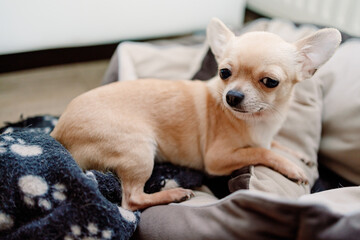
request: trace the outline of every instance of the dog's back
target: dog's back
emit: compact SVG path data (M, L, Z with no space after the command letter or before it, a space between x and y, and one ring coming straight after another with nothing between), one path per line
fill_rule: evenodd
M170 160L175 163L199 169L203 168L201 159L197 159L202 155L201 142L205 136L199 136L204 130L206 123L200 121L207 118L202 115L206 114L206 101L208 92L205 83L196 81L171 81L146 79L142 80L115 83L92 90L74 99L68 106L51 135L67 148L82 168L92 168L101 169L110 168L117 164L107 160L113 157L109 155L117 155L135 148L132 144L138 144L142 142L150 142L160 159ZM115 144L117 149L113 149Z

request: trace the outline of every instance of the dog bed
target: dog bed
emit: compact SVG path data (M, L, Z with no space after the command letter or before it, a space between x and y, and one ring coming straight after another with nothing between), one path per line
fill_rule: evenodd
M0 176L3 184L0 189L0 239L76 239L89 238L112 239L129 239L132 234L134 239L357 239L360 229L358 223L360 219L360 187L349 187L325 190L335 185L317 181L319 174L318 169L319 162L342 177L336 178L349 185L359 184L359 124L359 88L359 74L355 63L360 61L360 43L351 40L344 43L332 59L310 81L305 81L297 86L292 106L284 126L276 137L278 141L306 155L314 163L307 165L283 152L278 152L303 168L310 179L310 185L298 185L272 170L262 166L251 166L237 171L225 179L206 179L201 173L168 165L157 165L152 176L146 186L148 192L157 191L168 184L194 188L206 183L215 193L216 197L209 192L197 193L194 198L183 203L151 207L140 213L132 213L119 207L121 192L120 181L111 173L102 173L95 171L82 172L66 150L48 135L56 122L56 118L48 116L25 120L7 127L0 136ZM139 77L157 77L169 79L178 79L178 65L184 77L206 80L216 74L216 63L201 37L182 39L179 44L155 43L123 43L116 51L103 82L133 80ZM275 32L290 41L316 30L315 26L295 27L292 23L276 20L259 20L239 31L264 30ZM344 86L352 86L351 90L340 96L336 89ZM310 194L311 189L322 192ZM349 56L353 59L354 64L348 62ZM348 117L342 119L338 112ZM321 159L316 159L319 151ZM234 193L225 197L230 191Z
M2 186L0 190L1 201L0 216L0 238L8 239L129 239L138 224L140 212L133 213L118 206L121 202L121 184L114 174L95 171L82 172L66 150L48 134L57 122L57 118L52 116L41 116L27 119L0 129L0 157ZM310 239L317 235L328 239L354 239L359 230L356 224L360 219L358 200L360 192L357 186L305 196L296 201L285 200L268 194L240 190L219 201L209 196L197 194L195 198L184 205L173 204L149 208L142 215L144 222L132 239L190 239L199 237L209 239L264 239L295 238L298 230L302 233L300 239ZM144 188L148 193L158 191L169 183L189 188L199 187L204 181L203 173L167 164L156 164L151 177Z

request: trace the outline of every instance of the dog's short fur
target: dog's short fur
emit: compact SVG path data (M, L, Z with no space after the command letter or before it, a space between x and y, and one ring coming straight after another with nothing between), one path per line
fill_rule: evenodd
M284 121L294 85L298 82L311 77L318 67L329 59L342 40L338 31L334 29L323 29L308 37L292 44L286 42L274 34L263 32L253 32L237 37L219 20L213 19L207 30L209 43L219 65L219 76L206 82L196 81L170 81L150 79L115 83L97 88L74 99L63 114L51 135L64 145L82 168L113 169L121 179L123 190L122 206L132 210L145 208L154 205L184 200L192 195L191 190L177 188L150 194L143 193L144 185L152 173L155 156L164 161L205 171L210 174L225 175L244 166L260 164L273 168L289 178L299 182L307 182L306 177L302 169L295 164L269 150L274 136Z

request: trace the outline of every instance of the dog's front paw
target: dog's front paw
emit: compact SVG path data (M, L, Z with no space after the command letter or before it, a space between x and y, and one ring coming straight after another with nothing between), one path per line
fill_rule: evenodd
M303 154L297 151L291 149L283 145L276 141L273 141L271 146L274 148L276 148L288 153L292 155L296 158L300 160L302 162L307 166L310 167L312 167L316 165L313 161L309 160L309 158Z
M307 177L305 173L301 168L294 164L292 164L292 166L287 167L285 171L285 176L291 180L299 184L308 184L309 182Z
M314 167L316 165L315 162L311 161L307 156L296 151L294 151L293 154L296 158L300 160L302 163L311 168L312 167Z
M314 162L303 156L299 155L299 158L301 161L302 162L307 166L310 167L314 167L316 164Z
M188 189L180 188L175 188L167 191L171 191L171 195L173 199L173 202L177 203L182 202L188 200L193 197L195 196L192 190Z
M307 166L310 167L316 166L315 165L315 163L308 158L308 157L303 154L296 151L293 151L292 154L303 163Z

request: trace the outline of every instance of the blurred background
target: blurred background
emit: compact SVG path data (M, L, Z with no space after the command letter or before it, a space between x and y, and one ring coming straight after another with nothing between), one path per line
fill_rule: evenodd
M212 17L217 17L233 29L240 29L243 25L260 17L288 19L297 23L309 23L321 26L333 26L352 36L360 36L360 1L354 0L219 0L119 0L98 1L94 0L80 0L76 1L64 0L0 0L0 127L5 121L14 122L19 121L21 114L24 118L42 114L60 115L67 105L75 96L100 85L112 55L120 41L143 41L166 38L166 39L195 34L205 34L206 27Z

